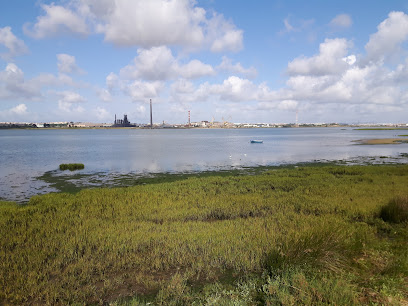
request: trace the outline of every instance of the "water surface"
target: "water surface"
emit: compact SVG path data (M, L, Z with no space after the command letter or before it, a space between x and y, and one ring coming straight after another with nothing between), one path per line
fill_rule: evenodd
M357 145L353 140L361 139L397 137L405 131L389 130L359 131L348 128L271 128L267 129L157 129L153 130L129 129L85 129L23 130L0 130L0 197L4 199L23 201L32 195L56 190L47 183L37 179L45 173L55 176L71 176L74 182L75 173L58 171L58 164L76 162L85 163L85 169L78 172L87 178L77 180L77 184L92 186L100 184L99 177L114 179L122 175L135 175L140 176L166 172L174 173L232 169L245 167L275 165L304 162L342 160L359 162L363 159L375 162L408 162L400 155L408 152L408 144L390 145ZM251 144L250 139L262 139L264 144Z

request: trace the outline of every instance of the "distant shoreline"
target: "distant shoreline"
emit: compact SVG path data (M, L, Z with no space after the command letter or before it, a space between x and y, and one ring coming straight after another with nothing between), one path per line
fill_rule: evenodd
M152 127L154 128L146 127L96 127L48 127L21 127L11 126L13 127L0 126L0 131L3 130L78 130L101 129L126 129L149 130L151 129L156 130L174 130L197 129L203 130L212 129L210 130L219 129L266 129L295 128L293 129L302 128L350 128L356 131L370 131L393 130L408 130L408 127L399 127L391 128L387 127L359 128L359 126L345 125L313 125L297 126L273 126L251 127L245 126L223 127L158 127Z

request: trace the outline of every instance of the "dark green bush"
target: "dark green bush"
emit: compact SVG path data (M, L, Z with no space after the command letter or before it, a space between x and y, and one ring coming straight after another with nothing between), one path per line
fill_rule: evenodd
M383 220L387 222L400 223L408 221L408 196L400 196L393 198L390 202L381 209L380 216Z
M60 170L68 170L72 171L77 170L84 169L84 164L80 163L72 163L68 164L60 164L59 166Z

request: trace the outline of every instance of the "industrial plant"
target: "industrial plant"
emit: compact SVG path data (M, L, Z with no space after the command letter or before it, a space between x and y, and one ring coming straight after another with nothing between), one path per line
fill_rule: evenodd
M126 114L124 114L124 118L122 119L117 119L115 113L115 117L114 124L113 123L112 127L141 127L140 125L132 124L129 121ZM150 128L153 128L153 124L152 109L152 99L150 99Z
M115 117L114 124L113 123L112 127L136 127L136 125L135 124L131 124L128 120L127 115L125 114L123 119L117 119L115 113Z

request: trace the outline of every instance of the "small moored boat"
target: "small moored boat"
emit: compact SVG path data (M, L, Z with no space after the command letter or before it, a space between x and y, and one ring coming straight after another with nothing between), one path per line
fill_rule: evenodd
M251 140L250 143L263 143L263 140Z

